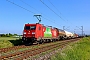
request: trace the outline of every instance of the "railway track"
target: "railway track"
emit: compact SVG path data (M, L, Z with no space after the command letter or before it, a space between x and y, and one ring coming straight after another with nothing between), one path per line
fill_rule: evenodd
M41 53L52 49L55 48L59 47L64 48L62 47L66 45L70 42L73 42L79 40L81 38L76 38L78 39L65 40L61 42L63 43L60 42L56 44L52 44L50 45L44 46L37 48L30 49L22 51L17 51L17 52L5 55L1 55L0 58L0 60L11 60L9 59L16 60L21 60L26 59L30 57ZM17 50L21 48L30 48L30 46L19 46L17 47L18 46L10 48L1 49L0 52L5 52L5 53L9 51L10 50Z
M28 46L27 46L21 45L23 46L16 46L8 48L4 48L0 49L0 53L4 52L4 53L12 50L16 50L22 48L28 48Z

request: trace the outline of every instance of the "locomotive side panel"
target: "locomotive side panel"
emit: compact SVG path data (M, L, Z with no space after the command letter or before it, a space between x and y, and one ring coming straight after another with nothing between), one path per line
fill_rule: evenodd
M36 27L35 36L36 40L42 38L43 36L43 28L41 24L37 24Z
M53 28L52 31L52 38L58 39L59 32L57 28Z
M46 27L44 33L44 38L51 38L52 36L52 31L51 33L52 29L48 27Z

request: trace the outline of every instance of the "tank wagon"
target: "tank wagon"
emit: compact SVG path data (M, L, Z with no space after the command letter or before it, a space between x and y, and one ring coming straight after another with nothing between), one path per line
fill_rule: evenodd
M79 37L79 35L75 33L73 33L74 37L75 38Z
M59 40L68 38L72 37L72 33L56 28L51 27L53 26L45 26L42 24L37 23L35 24L31 24L27 23L29 24L25 24L24 28L23 33L22 41L26 44L27 43L34 43L34 42L38 43L49 42Z
M62 40L66 38L66 34L64 30L60 29L58 29L59 31L59 39Z
M73 33L66 31L65 30L66 38L67 39L69 39L73 37L74 36Z

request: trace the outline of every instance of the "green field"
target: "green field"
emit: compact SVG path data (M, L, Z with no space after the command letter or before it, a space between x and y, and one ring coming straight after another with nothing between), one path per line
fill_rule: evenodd
M14 46L19 45L23 44L22 43L20 39L19 38L9 37L0 37L0 48L5 48Z
M20 38L8 37L0 37L0 40L15 40Z
M51 60L90 60L90 37L84 37L86 38L82 38L80 41L69 45L64 49L53 56L52 55Z

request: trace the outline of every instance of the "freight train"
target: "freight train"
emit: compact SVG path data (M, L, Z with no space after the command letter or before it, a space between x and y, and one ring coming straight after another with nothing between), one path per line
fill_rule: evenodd
M51 26L45 26L42 24L37 23L33 24L29 24L29 22L27 25L26 23L24 27L22 40L25 44L28 43L33 44L34 43L38 43L36 44L40 43L49 42L60 40L69 39L78 37L78 35L67 31L65 31L61 29L56 28Z

